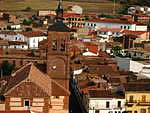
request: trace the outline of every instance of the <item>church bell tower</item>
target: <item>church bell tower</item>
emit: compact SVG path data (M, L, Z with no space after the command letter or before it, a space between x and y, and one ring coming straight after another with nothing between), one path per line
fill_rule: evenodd
M70 70L70 64L69 66L70 58L68 52L68 43L70 40L70 34L71 30L63 23L63 10L62 3L60 0L57 8L56 11L56 20L53 25L49 26L48 31L48 43L47 60L47 71L49 76L54 80L60 84L65 88L68 90L69 90L69 86Z

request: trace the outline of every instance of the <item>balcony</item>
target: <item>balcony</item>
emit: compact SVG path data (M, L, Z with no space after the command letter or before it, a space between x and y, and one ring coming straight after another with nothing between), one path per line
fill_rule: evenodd
M146 100L148 101L138 101L138 106L150 106L150 101Z
M150 106L150 101L146 100L148 101L137 100L134 100L130 101L127 100L126 102L126 106L131 107L134 105L139 106Z
M125 105L129 107L131 107L136 104L137 104L137 100L127 100Z

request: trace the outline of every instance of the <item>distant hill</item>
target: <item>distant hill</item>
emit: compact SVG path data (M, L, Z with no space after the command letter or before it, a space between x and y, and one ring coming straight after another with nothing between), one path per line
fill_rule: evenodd
M0 0L0 10L22 10L26 8L26 7L30 7L35 10L43 9L47 9L54 10L56 7L58 3L58 1L56 0ZM83 11L87 13L88 12L106 13L112 13L114 5L114 3L110 0L63 0L63 4L64 8L66 8L70 5L80 5L83 9ZM116 10L119 10L121 6L120 5L119 3L116 3Z

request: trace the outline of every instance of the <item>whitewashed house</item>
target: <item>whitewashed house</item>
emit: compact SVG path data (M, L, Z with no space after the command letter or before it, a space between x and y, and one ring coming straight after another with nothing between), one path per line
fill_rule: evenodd
M15 24L17 25L10 25L11 29L17 30L21 29L21 25L19 24Z
M12 41L16 41L25 42L27 43L29 49L38 49L39 45L39 42L45 39L47 39L47 35L46 37L45 34L42 32L36 31L38 32L0 32L0 38L4 40ZM24 49L27 47L25 46L24 45L25 48Z
M148 61L134 61L129 58L124 58L116 57L117 64L119 68L119 70L124 71L130 71L136 73L136 76L139 78L150 78L150 62Z
M124 97L120 96L114 95L109 91L94 90L90 90L92 91L89 91L89 101L88 106L89 104L88 111L90 113L123 113L121 112L125 111L125 101Z
M24 36L19 34L20 33L14 32L0 32L0 38L4 40L13 41L24 41L22 42L27 41L27 38L26 40Z
M135 31L147 31L147 25L140 24L135 22L129 22L125 20L115 19L110 19L102 18L104 19L99 19L95 20L97 19L89 20L85 21L85 27L89 28L90 29L105 28L114 29L112 28L123 29Z
M45 39L47 39L47 35L46 37L43 32L24 32L22 33L21 33L27 40L28 45L30 49L38 49L39 47L39 42Z
M69 6L67 12L70 13L82 14L83 12L83 8L81 6L77 5L71 5L73 6Z
M10 48L13 49L11 48L16 49L20 49L27 50L28 48L28 46L26 42L14 41L8 41L8 44L10 45L6 46L6 48Z

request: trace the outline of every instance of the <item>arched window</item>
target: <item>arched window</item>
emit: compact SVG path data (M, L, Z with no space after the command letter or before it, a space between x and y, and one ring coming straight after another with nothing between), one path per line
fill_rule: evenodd
M65 40L63 40L61 41L61 45L60 49L61 51L65 51Z
M52 50L55 50L53 51L57 50L57 42L58 41L54 40L52 42Z

